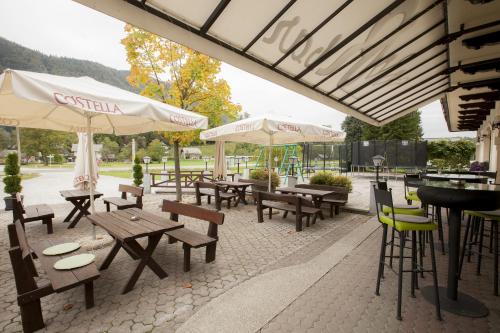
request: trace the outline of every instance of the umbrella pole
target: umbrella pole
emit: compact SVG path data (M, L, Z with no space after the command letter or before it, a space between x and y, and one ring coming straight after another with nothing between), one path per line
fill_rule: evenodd
M89 167L88 165L89 173L89 181L90 197L91 215L95 214L94 197L94 185L93 180L94 168L94 164L92 160L93 154L93 141L91 127L91 116L87 114L87 142L88 146L87 147L88 159ZM94 241L96 238L96 232L95 225L93 225L93 235Z
M273 140L272 133L269 137L269 148L268 167L268 191L271 192L272 182L272 156L273 144Z
M16 143L17 147L18 161L19 166L21 166L21 153L20 136L20 128L18 127L16 127Z

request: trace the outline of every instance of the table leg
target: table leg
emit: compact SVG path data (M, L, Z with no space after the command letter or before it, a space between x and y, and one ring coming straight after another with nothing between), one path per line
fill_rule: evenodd
M70 222L71 219L78 210L78 208L77 207L73 207L73 208L69 214L68 214L64 220L64 222ZM72 203L74 204L73 201Z
M94 307L94 298L93 281L88 281L90 282L85 283L84 290L85 288L85 297L86 309L90 309L90 308Z
M460 245L461 221L461 209L453 208L450 211L448 223L449 225L449 254L447 288L439 287L439 296L441 303L441 309L461 316L477 318L487 316L489 312L488 308L482 303L471 296L458 291L458 276ZM434 288L431 286L420 289L425 299L434 304L436 303Z
M90 206L90 199L81 199L83 200L75 201L75 203L74 203L79 212L75 218L73 220L68 227L68 229L70 228L74 228L76 225L84 215L90 215L90 212L87 210Z
M124 294L132 290L135 284L142 273L146 265L161 278L168 276L168 275L151 257L154 250L158 244L163 234L153 235L148 237L148 246L144 250L137 241L133 240L127 244L141 257L141 259L132 275L124 288L122 293Z
M119 250L122 246L122 243L118 241L115 241L115 243L111 250L108 254L103 262L100 267L99 270L103 270L107 269L115 257Z
M313 201L315 205L315 207L320 209L319 216L321 220L324 220L324 216L321 208L322 202L323 197L313 197Z
M239 197L243 203L244 205L248 205L248 201L247 203L245 195L246 191L246 187L242 187L241 190L237 189L237 192Z

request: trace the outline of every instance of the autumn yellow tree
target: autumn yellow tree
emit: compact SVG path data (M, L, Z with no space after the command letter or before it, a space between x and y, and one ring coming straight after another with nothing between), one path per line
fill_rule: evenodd
M198 52L130 25L125 26L126 36L122 42L126 49L128 61L130 65L130 74L127 79L131 85L140 89L142 95L191 111L199 113L208 117L210 127L218 126L226 122L234 120L241 110L240 106L232 102L230 88L226 81L219 77L221 62ZM182 195L181 189L179 155L179 146L189 144L199 137L199 131L189 131L187 132L167 132L161 133L162 138L173 146L175 162L177 200L181 201Z

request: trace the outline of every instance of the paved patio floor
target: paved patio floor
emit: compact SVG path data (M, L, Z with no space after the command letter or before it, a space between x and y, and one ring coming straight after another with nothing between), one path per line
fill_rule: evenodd
M307 260L367 220L368 216L344 213L334 218L321 221L299 233L295 232L293 216L284 220L277 216L260 224L256 223L255 205L222 210L226 215L225 223L219 228L220 238L217 249L217 257L214 263L204 264L204 250L192 250L192 269L188 274L182 271L182 247L178 244L168 244L165 237L154 253L155 260L169 273L169 277L161 280L146 268L132 292L122 296L121 290L135 266L134 261L122 250L108 269L102 272L101 276L95 283L95 307L87 311L84 306L83 287L43 298L42 303L43 314L48 332L146 332L150 331L167 332L174 330L202 306L242 282L280 265L288 265L297 260ZM11 222L11 212L2 212L0 216L0 244L3 250L0 255L0 332L16 332L21 330L21 325L12 270L8 255L8 243L6 225ZM46 235L46 227L36 222L27 224L26 229L29 240L46 237L63 241L73 241L84 235L91 235L91 226L83 219L74 229L68 230L62 220L72 207L68 204L55 204L54 208L56 213L53 235ZM167 195L147 195L144 208L162 215L158 206L162 198L174 198ZM206 225L200 221L182 220L188 228L206 233ZM110 248L95 251L98 265L102 261ZM97 206L97 211L104 211L104 206L99 199ZM194 198L187 196L186 202L194 202Z

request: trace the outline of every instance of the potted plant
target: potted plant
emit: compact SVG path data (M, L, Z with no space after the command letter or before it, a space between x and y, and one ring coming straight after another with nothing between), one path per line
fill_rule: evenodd
M4 193L11 194L7 197L4 197L5 205L5 210L13 210L13 202L15 194L21 191L22 188L21 185L20 168L18 162L18 156L15 152L7 155L4 169L5 175L3 181L5 185L4 189Z
M140 186L143 182L143 174L141 162L139 158L137 156L134 161L133 172L133 181L136 186Z
M341 175L328 172L319 172L310 178L310 184L320 185L337 186L341 186L347 188L349 192L352 192L352 181L349 177Z
M262 181L262 183L266 182L267 185L268 179L269 179L269 175L268 170L260 169L256 169L258 170L253 170L250 175L250 179L252 179ZM275 188L279 186L280 184L280 179L277 173L272 171L271 176L271 189L274 193ZM261 189L267 191L267 186L266 184L265 188L266 189ZM252 190L254 190L254 187L255 186L252 186ZM256 190L260 190L257 188L255 188Z

